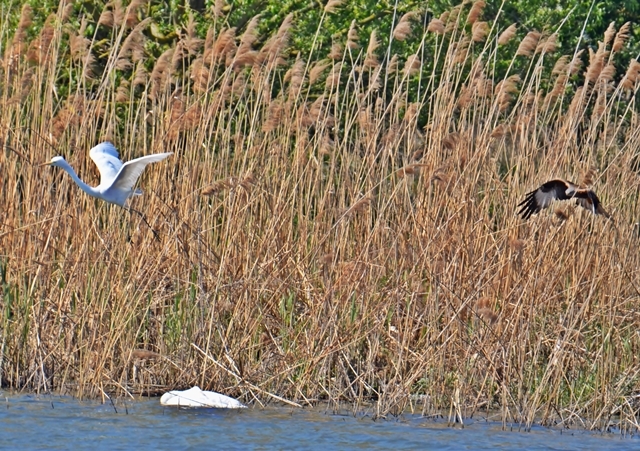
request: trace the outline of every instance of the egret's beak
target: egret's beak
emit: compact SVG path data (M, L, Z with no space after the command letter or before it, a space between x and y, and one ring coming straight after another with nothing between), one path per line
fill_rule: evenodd
M47 162L39 164L38 163L38 167L48 166L51 165L51 162Z

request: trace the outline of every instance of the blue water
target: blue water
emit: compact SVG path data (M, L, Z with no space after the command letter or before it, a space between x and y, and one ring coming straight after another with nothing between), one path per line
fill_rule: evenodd
M119 400L114 406L93 401L79 401L70 397L23 395L5 395L0 400L0 449L78 449L105 450L154 449L161 450L248 449L267 450L300 449L310 450L341 449L386 450L390 449L423 450L480 450L484 449L527 450L640 450L640 439L612 434L601 434L585 431L563 431L538 427L529 432L503 431L499 423L474 420L463 429L413 415L405 415L399 419L374 421L368 416L336 415L318 409L310 410L278 408L230 410L164 408L157 399Z

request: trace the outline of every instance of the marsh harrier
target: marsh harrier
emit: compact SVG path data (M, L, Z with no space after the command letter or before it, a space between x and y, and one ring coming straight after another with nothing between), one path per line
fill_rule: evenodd
M543 184L537 189L528 193L523 201L518 205L519 209L518 213L526 220L543 209L548 207L555 200L566 200L575 199L577 204L597 215L603 215L610 219L610 215L603 208L596 194L591 189L580 188L577 184L560 179L554 179Z

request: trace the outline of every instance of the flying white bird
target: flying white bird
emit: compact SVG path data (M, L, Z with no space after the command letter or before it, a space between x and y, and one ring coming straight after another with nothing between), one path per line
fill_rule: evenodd
M74 170L62 156L54 156L50 162L43 164L59 167L66 171L84 192L92 196L117 205L126 208L126 202L129 197L141 195L142 191L133 187L148 164L160 161L173 154L171 153L162 153L145 156L123 163L119 158L119 153L113 144L109 142L104 142L97 145L90 150L89 155L96 165L100 173L101 179L99 185L95 187L89 186L80 179Z
M89 155L96 165L100 173L100 184L95 187L89 186L80 179L74 170L62 156L54 156L51 161L43 164L59 167L66 171L83 191L89 195L117 205L127 210L139 214L158 240L158 235L148 222L142 213L126 205L129 197L142 195L142 191L134 187L138 179L148 164L160 161L173 154L171 153L161 153L144 156L124 163L120 160L118 151L112 143L104 142L97 145L90 150Z
M603 208L596 194L592 190L581 188L576 184L571 182L560 179L557 179L546 182L537 189L528 193L523 201L518 205L519 209L518 213L526 220L543 209L549 207L553 200L566 200L575 199L577 204L582 207L589 210L596 215L602 215L608 218L612 217Z

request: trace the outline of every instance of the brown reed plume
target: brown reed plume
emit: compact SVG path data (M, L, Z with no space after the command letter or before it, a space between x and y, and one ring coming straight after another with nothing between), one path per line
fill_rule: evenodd
M501 33L497 41L499 45L503 45L509 42L516 34L517 29L517 25L515 23L511 25Z
M373 30L370 37L364 61L362 66L369 68L377 68L380 64L377 57L375 53L376 50L379 46L379 42L377 38L375 30Z
M538 45L539 40L541 36L541 33L534 31L530 31L521 42L516 52L516 55L528 57L532 55L536 49Z
M469 12L467 19L467 23L474 25L477 21L485 7L486 3L482 0L476 0L473 4Z
M484 41L489 31L489 25L485 22L474 22L472 28L472 41L476 42L480 42Z
M5 66L9 68L13 66L17 63L20 56L26 51L27 39L27 30L32 24L33 11L31 6L25 3L22 8L19 22L10 44L5 49L4 62Z
M357 42L358 38L358 34L356 28L356 23L354 19L351 24L348 31L347 36L347 42L346 47L350 50L356 50L359 48L359 44Z
M411 22L415 19L416 15L414 12L408 12L403 15L398 22L393 32L393 36L395 40L403 41L410 37L412 33L412 27Z
M330 14L336 13L339 7L343 5L343 0L329 0L326 4L323 10L327 13L332 13Z
M156 62L150 75L151 87L150 94L151 98L157 98L165 89L169 80L173 73L174 67L174 54L177 50L174 48L170 48L162 53Z
M427 30L428 31L432 33L439 34L441 35L445 33L445 25L442 20L438 19L432 19L429 23Z
M616 35L614 42L612 46L612 52L619 52L623 47L629 38L630 22L625 22L627 23L623 24Z
M240 40L240 44L233 59L232 67L237 71L246 66L254 64L255 63L258 52L253 49L253 45L256 41L258 37L257 30L259 20L259 16L255 16L248 24Z

